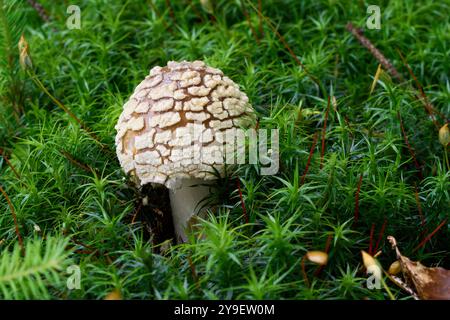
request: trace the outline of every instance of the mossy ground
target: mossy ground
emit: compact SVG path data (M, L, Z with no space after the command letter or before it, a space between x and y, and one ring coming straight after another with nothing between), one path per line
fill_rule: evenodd
M23 71L18 76L23 81L24 111L17 120L5 95L11 83L5 75L1 81L0 146L17 172L17 176L2 157L0 161L0 182L14 207L29 264L23 264L10 208L2 195L0 203L0 296L17 298L101 299L116 289L127 299L390 299L385 290L368 290L360 250L368 250L373 227L372 246L384 251L378 259L386 269L395 257L384 237L395 235L404 254L425 264L450 268L449 184L450 180L437 130L417 95L415 84L400 58L399 51L404 55L434 108L447 118L450 110L450 30L448 1L381 1L381 30L365 29L367 1L262 1L262 11L310 73L301 68L265 20L254 10L258 1L217 1L213 16L206 13L197 1L163 1L77 1L81 11L81 30L71 30L66 27L66 2L40 1L52 20L45 24L27 3L23 4L24 28L36 74L49 91L79 117L109 149L114 150L115 124L125 101L151 68L171 60L202 60L220 69L244 89L258 115L260 128L280 129L280 172L274 176L258 176L258 166L242 165L212 196L219 205L200 226L203 237L192 237L188 243L172 247L166 255L153 254L144 218L135 218L138 193L128 183L113 152L107 151L39 89ZM370 89L379 62L344 28L349 20L359 27L405 77L403 84L383 74L371 95ZM329 241L329 262L317 276L315 265L306 265L310 286L304 281L299 262L308 250L324 250ZM81 267L81 289L71 290L66 287L67 265ZM421 178L402 133L398 113L420 168ZM387 284L397 299L409 298L386 278ZM316 132L318 139L303 184L302 180ZM236 180L239 179L249 224L245 222ZM327 107L327 96L334 97L329 110L324 139L322 135ZM419 249L418 244L443 222L443 226ZM52 253L38 260L47 245ZM436 115L439 126L447 121ZM357 203L359 219L354 223ZM325 152L321 161L322 139ZM310 75L320 81L320 88ZM378 239L384 223L384 234Z

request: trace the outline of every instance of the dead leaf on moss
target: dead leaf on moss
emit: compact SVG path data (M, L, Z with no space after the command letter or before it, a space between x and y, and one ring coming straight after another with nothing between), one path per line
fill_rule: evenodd
M397 246L397 243L394 237L388 235L387 239L391 244L393 249L396 250L397 257L400 264L404 279L408 286L410 286L417 294L420 299L427 300L450 300L450 271L440 267L433 268L425 267L419 262L413 261L401 254Z

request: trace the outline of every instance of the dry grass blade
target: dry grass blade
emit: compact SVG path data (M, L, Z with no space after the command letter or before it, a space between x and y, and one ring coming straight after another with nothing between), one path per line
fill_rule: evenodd
M404 127L402 118L400 112L398 111L397 113L400 124L401 129L404 140L410 154L413 160L415 166L418 172L419 179L422 180L423 180L423 176L421 167L416 158L415 153L410 144Z
M370 91L370 95L372 94L375 88L377 81L378 81L381 74L382 68L381 69L381 64L379 64L377 68L377 70L372 83Z

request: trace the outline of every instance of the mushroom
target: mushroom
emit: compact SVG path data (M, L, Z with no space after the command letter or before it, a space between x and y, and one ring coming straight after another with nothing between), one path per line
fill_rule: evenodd
M124 106L116 127L116 152L123 170L134 177L138 188L148 184L165 186L169 191L173 223L177 241L187 241L186 229L191 218L205 211L199 204L210 192L211 182L218 177L212 173L213 169L221 175L224 175L224 156L225 131L250 126L256 118L247 97L231 79L223 75L223 71L207 66L203 61L185 62L170 61L165 67L156 66L150 70L150 74L140 83Z

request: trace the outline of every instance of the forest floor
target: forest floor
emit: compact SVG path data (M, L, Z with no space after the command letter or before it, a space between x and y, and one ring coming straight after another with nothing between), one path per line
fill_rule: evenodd
M214 1L213 13L208 13L199 1L79 1L81 28L69 28L78 21L65 2L41 0L42 10L36 10L26 1L0 0L1 73L0 84L0 187L0 298L102 299L111 294L131 299L412 299L385 276L387 288L369 289L360 250L373 254L386 271L396 257L385 237L394 235L403 254L428 266L450 267L450 173L438 132L447 123L450 109L450 44L449 1L380 1L381 29L368 29L367 1ZM148 230L148 218L137 206L142 196L122 171L114 151L115 125L125 102L154 65L164 66L170 60L201 60L222 71L242 88L258 115L259 128L278 129L280 166L277 175L259 175L260 165L240 165L217 183L210 200L216 203L185 244L171 245L163 255L154 251ZM304 260L306 253L317 250L328 253L328 263L323 268ZM392 63L392 68L357 40L363 35ZM22 33L29 47L21 54L26 71L21 68L17 44ZM349 22L365 33L346 29ZM74 271L79 271L81 281L78 289Z

